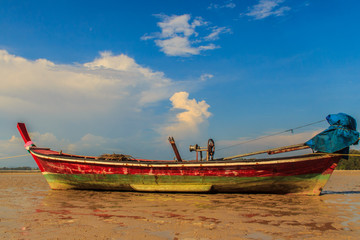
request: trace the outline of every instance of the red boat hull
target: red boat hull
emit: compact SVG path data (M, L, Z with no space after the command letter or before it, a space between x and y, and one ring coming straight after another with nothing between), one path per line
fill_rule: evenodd
M183 162L179 163L172 161L148 161L138 160L123 162L100 161L93 158L87 158L63 156L54 151L33 148L30 151L49 183L52 189L76 189L121 190L178 192L233 192L256 193L294 193L314 195L319 195L337 164L340 158L329 155L308 155L289 158L280 158L276 159L245 162L238 161L216 162Z
M282 158L255 160L210 161L206 162L190 161L179 162L136 159L125 161L111 161L101 160L96 157L75 156L47 149L34 147L24 125L18 127L30 152L52 189L83 189L129 191L174 192L226 192L249 193L266 193L319 195L339 161L341 157L329 154L313 154Z

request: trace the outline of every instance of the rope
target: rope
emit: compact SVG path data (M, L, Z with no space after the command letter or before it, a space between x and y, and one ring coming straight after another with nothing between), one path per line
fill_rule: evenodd
M14 158L26 156L30 155L29 154L25 154L23 155L14 156L4 157L0 158L0 160Z
M326 121L324 120L320 120L322 121L318 121L304 125L294 128L279 132L278 132L271 134L256 138L248 140L232 145L218 149L216 150L219 151L233 147L247 143L262 139L278 135L288 132L289 132L293 133L294 131L295 130L309 126Z

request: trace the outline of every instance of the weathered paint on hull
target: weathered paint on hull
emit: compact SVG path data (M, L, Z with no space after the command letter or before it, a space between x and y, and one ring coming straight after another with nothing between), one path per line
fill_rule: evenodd
M340 159L339 156L328 154L313 154L289 157L268 159L200 162L196 161L180 162L137 159L129 159L125 161L110 161L102 160L96 157L71 155L45 148L39 148L34 145L27 131L24 123L18 123L18 129L25 143L25 147L31 154L52 189L84 189L130 191L179 192L227 192L250 193L287 193L319 195Z
M222 192L255 193L301 194L312 195L319 195L337 164L340 158L328 155L308 155L286 158L280 158L251 162L237 161L219 162L181 162L167 161L163 162L157 161L140 161L122 162L100 161L93 158L65 157L51 150L36 149L30 152L39 166L52 189L83 189L129 191L174 192Z
M44 175L52 189L87 189L104 190L127 191L171 192L227 192L250 193L272 193L287 194L285 193L312 195L319 195L329 178L331 174L311 174L292 176L264 177L215 177L187 176L160 176L138 175L108 174L99 175L97 174L54 174L43 172Z

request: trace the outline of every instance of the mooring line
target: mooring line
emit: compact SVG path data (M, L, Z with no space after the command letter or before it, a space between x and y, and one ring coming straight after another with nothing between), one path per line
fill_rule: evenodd
M318 121L304 125L297 127L289 129L284 131L278 132L271 134L256 138L247 140L236 144L224 147L216 150L217 151L219 151L230 148L247 143L262 139L269 137L275 136L278 135L288 132L289 132L293 133L294 131L295 130L309 126L326 121L327 120L321 120L319 121Z
M14 156L4 157L0 158L0 160L14 158L26 156L29 156L29 154L23 154L25 155L20 155Z

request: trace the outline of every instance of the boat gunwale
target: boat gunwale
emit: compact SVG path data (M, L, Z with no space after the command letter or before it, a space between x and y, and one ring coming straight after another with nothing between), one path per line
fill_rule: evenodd
M245 159L227 160L225 161L217 159L210 161L201 162L192 160L188 161L176 162L172 160L157 160L135 159L127 161L105 160L96 159L96 157L84 156L78 156L49 154L45 154L36 152L36 148L34 149L30 148L29 151L34 156L47 160L78 163L86 164L109 165L123 166L130 167L128 166L145 167L201 167L206 166L210 167L215 166L225 166L248 165L255 165L264 164L262 165L285 163L290 163L306 161L313 161L326 158L335 158L340 156L335 156L329 153L325 153L320 155L316 154L308 154L284 157L261 159Z

